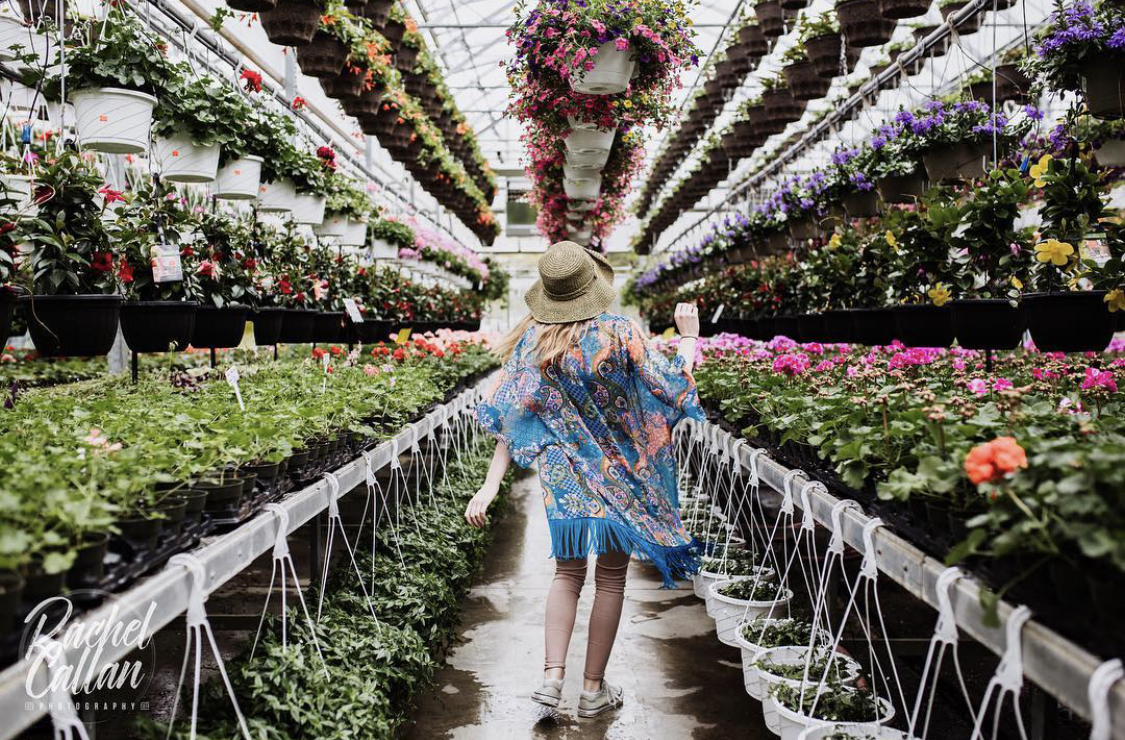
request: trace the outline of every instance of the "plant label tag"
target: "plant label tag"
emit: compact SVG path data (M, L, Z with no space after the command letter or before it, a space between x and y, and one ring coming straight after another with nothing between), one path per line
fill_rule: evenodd
M225 371L225 376L226 382L232 387L241 411L245 411L245 406L241 394L239 385L240 375L237 366L232 366Z
M722 314L726 305L721 303L714 313L711 319L712 324L718 321Z
M321 357L322 363L323 374L322 389L322 393L326 392L327 378L328 380L330 361L330 355L326 353Z
M347 315L354 324L360 324L363 322L363 318L355 299L353 298L345 298L343 301Z
M154 283L182 282L183 278L182 265L179 248L175 245L160 244L152 247L150 251L150 256Z
M662 333L661 337L666 340L671 339L674 335L675 331L675 327L669 327Z
M395 343L399 345L404 345L408 340L411 334L412 330L411 328L403 328L397 335L395 339Z

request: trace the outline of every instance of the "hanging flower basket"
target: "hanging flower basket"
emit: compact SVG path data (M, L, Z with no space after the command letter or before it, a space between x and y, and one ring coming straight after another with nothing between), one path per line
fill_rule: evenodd
M191 136L185 133L179 133L167 138L157 138L154 147L154 156L163 178L171 182L184 183L208 183L214 181L217 177L220 154L219 145L199 146L192 143Z
M806 107L806 101L798 101L792 97L788 89L783 88L768 91L762 94L763 105L767 113L767 119L773 127L782 127L771 133L779 133L788 124L800 120Z
M1125 167L1125 140L1121 139L1109 139L1102 142L1101 146L1095 150L1094 155L1098 165L1102 167Z
M783 685L800 689L803 685L807 691L814 691L821 677L819 667L814 667L806 681L790 678L770 671L770 667L777 670L784 666L803 670L811 649L807 646L782 646L765 650L759 653L755 662L757 688L763 699L763 719L766 727L776 734L781 734L781 723L776 703L767 699L775 687ZM854 687L861 671L859 664L852 658L842 653L835 653L835 660L839 662L839 683L845 686ZM813 655L824 656L828 654L827 648L819 647ZM820 661L814 660L814 664Z
M831 310L823 312L824 332L824 341L832 343L850 343L855 342L855 328L852 313L846 310Z
M244 12L253 13L262 13L273 10L276 7L278 0L227 0L226 4L232 9Z
M365 71L356 69L344 68L340 73L333 77L320 78L320 85L326 96L339 100L357 100L362 97L365 85ZM356 115L349 111L349 115Z
M926 304L924 305L904 305L895 307L894 312L897 338L910 347L948 347L953 343L954 337L952 311L949 307Z
M875 184L880 197L884 203L896 204L905 203L913 203L924 194L926 187L925 177L917 170L909 175L897 175L878 178Z
M759 58L766 55L769 51L769 47L770 43L769 39L758 24L749 24L740 29L739 34L739 44L746 48L749 56Z
M21 299L31 339L40 354L47 357L64 356L99 356L107 354L112 346L117 334L122 297L118 295L42 295Z
M762 34L767 37L778 37L783 35L785 31L784 17L782 8L778 0L767 0L756 3L754 10L759 22L759 26Z
M986 162L992 150L991 142L963 142L935 147L923 154L923 163L929 180L934 181L965 179L974 179L982 177L987 173Z
M196 348L231 348L241 343L249 311L248 306L230 306L222 308L211 306L200 306L196 314L191 340L191 345Z
M601 177L600 176L578 180L564 179L564 188L567 198L571 200L596 200L600 194L601 184Z
M277 344L280 336L286 309L275 307L261 307L253 310L249 317L253 324L255 344L261 346Z
M339 238L339 244L343 246L363 247L366 243L367 231L368 225L365 221L348 218L343 232Z
M763 704L763 713L769 709L777 712L779 721L778 733L781 740L798 740L802 732L809 728L820 727L825 720L813 718L792 710L768 695ZM872 722L865 722L853 723L841 722L833 723L838 732L853 733L867 733L889 722L895 716L895 710L892 704L882 697L878 697L879 718Z
M841 735L865 738L863 740L917 740L914 736L910 735L905 732L882 725L870 726L864 723L818 722L816 726L810 727L797 736L797 740L830 740Z
M879 9L884 18L895 20L918 17L926 14L933 0L878 0Z
M980 350L993 349L1004 350L1017 348L1023 337L1026 321L1022 306L1012 306L1007 299L960 299L952 301L954 332L959 346L967 349Z
M75 124L80 147L106 153L125 154L145 153L148 149L153 109L158 101L151 95L131 90L116 88L94 88L75 91L71 97L75 112Z
M805 47L808 58L821 78L830 80L854 69L860 54L859 50L844 43L842 34L833 33L810 38L805 43ZM846 70L841 70L841 47L843 47L846 59Z
M778 598L766 601L753 601L733 598L720 593L721 589L737 581L729 580L717 581L711 584L708 591L708 599L714 599L712 615L715 620L717 637L724 644L738 648L737 633L739 624L745 620L760 616L772 617L784 614L786 607L793 595L790 589L779 590Z
M796 100L812 100L821 98L828 92L832 79L821 76L816 67L809 60L785 66L783 70L791 95Z
M329 344L341 341L344 334L344 312L337 312L322 311L316 312L314 320L313 342Z
M616 129L578 129L570 131L565 140L567 152L577 154L599 154L603 152L608 153L612 147L616 133Z
M869 218L879 215L879 198L874 190L858 190L845 194L842 199L843 206L849 218Z
M893 309L887 308L881 308L871 309L851 309L855 333L855 341L860 344L871 346L882 346L889 345L897 336L897 327Z
M896 21L885 18L881 12L878 3L874 0L845 0L836 5L837 16L843 33L849 46L860 48L882 45L890 40L896 25Z
M398 258L399 251L398 247L391 244L382 239L377 238L373 238L371 242L371 253L373 259L382 259L386 260Z
M406 27L403 21L393 18L389 18L383 25L381 32L384 37L390 44L392 48L397 46L401 43L406 31Z
M314 3L301 0L278 0L275 9L260 14L261 24L267 36L272 43L284 46L304 46L312 41L319 27L322 8Z
M348 47L335 36L324 31L317 31L310 42L296 49L296 58L302 72L307 75L319 78L333 78L339 75L343 69L349 53Z
M966 36L976 33L980 28L985 14L982 12L978 12L955 28L957 33L962 36ZM949 16L965 7L967 3L963 1L950 4L944 5L939 8L943 21L947 20Z
M342 214L336 213L324 215L322 223L314 228L314 232L318 237L335 239L343 236L346 231L348 222L348 218Z
M269 183L260 183L258 191L258 211L265 213L286 213L294 210L297 202L297 194L295 185L292 180L285 178Z
M1011 100L1019 102L1030 99L1031 81L1015 62L997 66L995 71L996 89L996 96L999 101L1003 102Z
M121 332L128 347L134 352L147 353L185 350L192 339L196 313L199 307L199 301L146 301L126 302L121 306L120 315Z
M419 55L419 49L401 43L396 49L394 57L395 66L400 72L407 73L415 68Z
M314 330L316 312L303 309L286 309L278 339L278 343L290 343L301 344L311 342Z
M387 21L395 0L367 0L362 9L362 16L370 20L376 30L381 29Z
M1106 290L1078 292L1037 293L1024 296L1023 303L1025 307L1028 330L1037 348L1043 352L1078 352L1087 351L1102 352L1108 345L1116 329L1117 317L1109 311L1104 299Z
M623 50L617 48L614 41L607 41L600 46L594 56L592 69L580 68L572 71L569 78L571 89L575 92L596 95L608 95L620 93L626 90L633 75L636 63L631 50L627 49Z
M213 193L216 198L230 200L251 200L258 197L262 158L254 155L249 155L229 162L218 171Z
M1094 57L1087 61L1079 72L1083 80L1082 87L1087 106L1091 115L1104 119L1119 119L1125 116L1125 55L1116 54L1103 57Z
M301 193L297 192L292 211L292 219L299 224L318 226L324 222L327 201L325 197L320 195Z

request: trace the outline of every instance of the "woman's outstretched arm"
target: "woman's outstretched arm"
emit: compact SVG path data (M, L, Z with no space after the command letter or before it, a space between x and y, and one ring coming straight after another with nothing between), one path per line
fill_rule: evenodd
M485 525L487 509L498 494L501 484L511 462L511 457L507 444L503 441L498 441L486 478L481 487L468 504L464 515L467 523L476 528L481 528Z
M700 331L698 309L693 303L679 303L675 310L674 319L681 338L678 347L678 353L684 360L684 370L689 373L692 371L695 360L697 339Z

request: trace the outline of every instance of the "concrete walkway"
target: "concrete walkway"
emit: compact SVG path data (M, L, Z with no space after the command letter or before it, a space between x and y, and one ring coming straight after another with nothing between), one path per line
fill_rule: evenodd
M509 513L499 526L483 572L463 605L461 643L451 651L445 667L436 674L435 691L420 700L413 729L405 736L411 740L526 740L533 738L632 740L764 740L775 737L762 725L760 705L743 692L739 652L717 641L713 623L687 583L674 591L661 590L657 572L643 562L631 564L620 631L606 676L625 688L625 707L593 720L578 720L576 710L586 643L586 626L593 597L593 569L591 565L568 658L568 675L562 704L556 713L529 701L542 676L544 604L553 573L549 535L536 475L518 480Z

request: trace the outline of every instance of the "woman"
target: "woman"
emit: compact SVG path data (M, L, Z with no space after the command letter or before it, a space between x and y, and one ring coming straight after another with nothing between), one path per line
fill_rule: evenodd
M615 297L612 267L602 258L569 241L553 245L539 261L539 279L524 296L530 313L497 349L505 361L499 379L476 410L478 422L499 440L485 483L467 506L465 519L480 528L512 459L525 468L538 460L557 571L547 597L545 683L531 697L537 702L554 708L560 703L566 656L590 553L596 555L596 595L592 609L579 717L592 717L622 704L622 691L602 680L622 611L624 581L631 553L643 554L660 570L666 587L673 587L672 576L686 576L700 568L695 544L680 522L671 429L684 415L703 420L691 371L699 329L696 307L680 303L674 316L681 335L678 355L670 362L651 348L642 329L626 318L605 313Z

